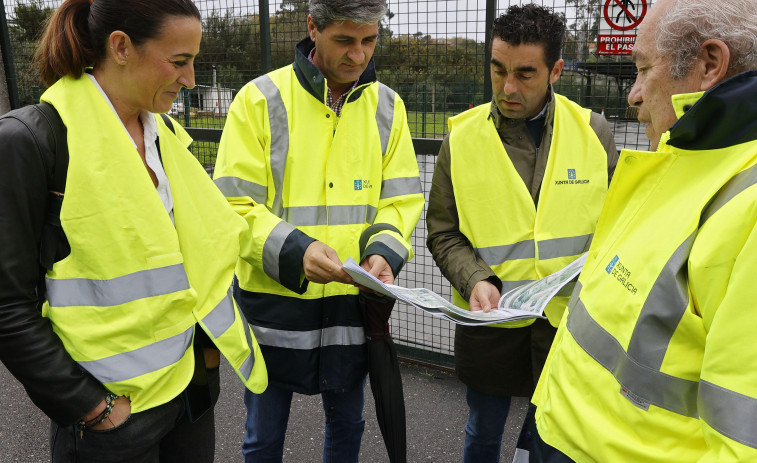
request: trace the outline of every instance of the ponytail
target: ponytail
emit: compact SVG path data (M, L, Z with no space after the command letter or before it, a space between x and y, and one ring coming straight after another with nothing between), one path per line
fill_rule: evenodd
M56 82L59 78L68 75L78 78L82 75L85 67L94 65L97 53L94 49L90 35L88 21L90 10L90 0L65 0L52 16L49 21L40 42L34 58L39 67L41 79L48 86Z

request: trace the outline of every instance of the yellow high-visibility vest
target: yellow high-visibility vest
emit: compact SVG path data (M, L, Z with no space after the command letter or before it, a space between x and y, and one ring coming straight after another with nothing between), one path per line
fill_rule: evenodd
M591 111L583 108L560 95L555 94L554 130L537 208L529 191L511 161L489 116L491 103L484 104L449 119L450 168L461 232L468 238L478 256L485 261L502 281L504 292L527 282L541 278L560 269L588 250L607 190L607 154L589 123ZM546 311L555 326L567 302L567 297L555 297ZM453 288L453 299L456 305L468 308L468 302ZM517 327L533 323L533 319L492 326Z
M743 95L743 80L704 102L703 113L694 105L703 93L674 95L674 105L680 118L684 107L694 106L692 118L682 119L662 138L658 152L623 151L578 285L560 326L534 396L538 430L543 440L578 462L757 462L757 364L754 342L757 259L757 145L753 103L757 81L753 72L751 93ZM675 127L680 127L679 147L666 143ZM686 138L697 138L697 148L684 148ZM721 112L730 99L731 109Z
M304 294L299 294L281 283L281 276L292 271L280 267L280 253L288 237L297 229L335 249L343 262L349 257L361 261L361 250L379 243L395 253L400 264L407 262L413 255L410 237L421 213L424 202L417 164L408 131L403 101L388 87L376 81L358 87L351 92L339 117L319 99L306 91L299 82L293 66L289 65L253 80L240 91L230 109L214 174L215 182L236 209L251 225L250 236L246 239L236 271L240 288L247 291L310 299L359 293L356 287L339 283L319 284L309 283Z
M233 211L186 147L192 140L177 123L175 136L156 114L160 152L173 197L175 226L171 221L142 162L121 122L86 75L78 79L64 77L46 91L41 99L54 105L67 129L69 160L66 189L61 211L61 224L71 248L71 254L55 264L46 277L48 300L43 310L71 357L115 394L129 396L133 413L160 405L179 395L192 378L195 364L192 346L195 324L199 323L228 360L249 390L262 393L267 384L266 368L256 341L229 292L239 248L239 237L247 226Z

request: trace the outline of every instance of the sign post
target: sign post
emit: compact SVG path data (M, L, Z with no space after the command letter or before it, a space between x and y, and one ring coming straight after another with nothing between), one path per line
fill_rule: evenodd
M646 14L648 9L647 0L605 0L604 7L601 11L602 16L598 35L597 54L602 55L629 55L636 40L636 30Z

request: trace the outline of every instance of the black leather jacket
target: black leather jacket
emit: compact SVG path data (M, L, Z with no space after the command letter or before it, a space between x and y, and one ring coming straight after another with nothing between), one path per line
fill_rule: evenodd
M54 136L43 115L30 106L7 114L0 119L0 360L22 384L35 405L59 425L69 425L77 422L100 402L107 392L103 385L85 371L71 358L58 337L53 331L49 320L40 314L37 287L44 269L39 264L40 244L45 218L48 195L48 182L54 159Z

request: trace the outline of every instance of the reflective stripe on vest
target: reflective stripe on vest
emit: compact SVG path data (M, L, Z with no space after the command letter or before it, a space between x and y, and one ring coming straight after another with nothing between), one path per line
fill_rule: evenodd
M495 266L507 261L520 259L535 258L536 254L535 247L535 243L532 239L512 244L488 247L475 248L476 254L483 259L486 264L490 266Z
M262 257L263 259L263 268L266 274L278 282L281 282L280 275L279 259L281 251L287 238L296 229L291 225L284 221L280 221L273 229L268 236L264 244Z
M367 205L336 205L328 206L324 205L314 206L302 206L286 208L281 218L296 227L325 225L361 225L367 223L372 223L376 216L377 212L376 206Z
M721 387L704 380L700 381L699 407L700 417L710 426L722 434L742 444L757 449L757 401L753 398Z
M78 361L79 364L102 383L109 383L128 380L156 371L176 363L183 357L191 345L194 325L182 333L129 352L124 352L100 359L91 361Z
M248 345L251 353L239 369L240 372L244 378L249 378L255 362L254 355L254 348L251 337L249 325L243 315L235 305L233 301L232 290L231 286L225 298L207 315L202 319L202 323L207 327L213 337L217 338L221 336L234 325L235 315L240 318L243 322L247 345Z
M254 325L252 328L257 339L260 344L275 347L291 349L308 350L330 346L346 346L361 345L366 342L363 327L345 326L338 326L308 331L300 331L278 330Z
M407 261L409 257L409 252L402 243L392 236L386 234L382 234L372 238L372 242L378 242L382 243L388 247L396 254L401 257L403 261Z
M112 279L102 280L78 278L68 279L56 279L46 278L46 286L50 305L57 307L88 306L105 307L119 305L149 297L159 296L189 289L189 283L182 264L176 264L171 266L140 271L118 277Z
M287 154L289 150L289 127L287 113L280 91L268 75L263 75L252 81L266 98L271 133L270 152L270 163L272 176L274 184L275 195L271 209L274 214L281 217L283 211L282 198Z
M394 118L394 106L395 92L390 88L382 83L378 83L378 102L376 114L376 119L378 131L380 136L382 152L382 156L386 154L388 146Z
M245 378L252 379L252 373L255 362L255 353L254 349L251 349L251 354L242 364L239 369L240 372ZM251 328L245 317L238 307L235 304L236 311L242 322L246 341L249 346L253 346Z
M591 317L578 296L570 301L567 327L578 344L593 358L610 372L627 392L668 411L689 417L702 419L719 432L744 445L757 448L757 399L721 387L703 380L697 381L678 378L659 371L677 326L688 307L689 301L686 273L689 254L696 236L694 231L675 251L656 280L642 308L626 353L617 340ZM702 214L701 224L740 193L757 183L757 164L733 177L716 195ZM578 289L574 294L580 294L580 281Z
M261 204L265 204L267 196L267 188L262 185L235 177L222 177L214 180L215 184L224 195L226 197L249 197L256 203Z
M493 266L499 265L511 260L526 259L532 259L536 257L536 242L532 240L526 240L517 243L506 245L496 246L481 248L476 248L475 251L488 265ZM588 251L592 240L593 234L581 235L583 236L556 238L538 242L539 254L539 259L548 259L573 256Z
M381 193L380 198L382 200L394 197L406 195L422 193L422 185L419 177L406 177L404 178L395 178L382 181Z
M594 234L587 234L580 236L555 238L553 239L538 241L539 259L548 259L573 256L581 254L588 251Z
M737 174L723 186L715 197L710 203L702 215L700 223L703 224L716 212L729 201L737 195L751 186L757 184L757 164Z
M366 229L365 229L361 235L359 243L359 248L361 255L367 246L369 239L375 234L377 234L382 231L389 231L394 232L401 235L401 232L394 226L390 224L384 223L375 223Z
M213 337L219 338L224 333L233 325L235 318L235 312L230 289L226 296L211 312L202 319L202 321L208 328Z

